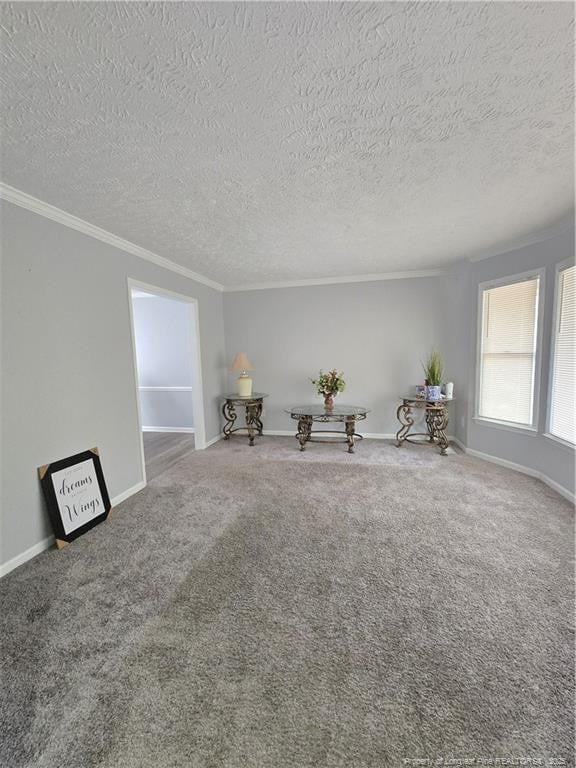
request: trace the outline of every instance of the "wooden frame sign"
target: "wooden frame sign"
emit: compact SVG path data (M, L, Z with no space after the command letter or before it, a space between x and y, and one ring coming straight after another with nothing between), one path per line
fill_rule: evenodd
M98 448L97 447L38 468L41 483L46 500L48 511L56 538L57 545L61 547L77 538L107 518L111 505L102 470Z

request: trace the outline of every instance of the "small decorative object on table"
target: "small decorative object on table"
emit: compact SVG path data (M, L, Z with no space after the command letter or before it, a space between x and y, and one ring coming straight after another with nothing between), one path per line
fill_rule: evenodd
M238 432L246 432L248 436L250 446L254 446L254 438L263 434L263 424L261 418L263 406L263 401L268 395L264 393L255 393L247 397L244 397L235 393L231 393L223 395L224 401L222 412L226 422L223 428L223 435L225 440L229 439L232 434ZM245 417L245 426L233 427L237 418L236 405L244 406L246 410Z
M248 372L254 368L244 352L241 352L236 354L231 366L231 371L240 372L240 375L237 380L237 392L239 396L246 397L250 397L252 394L252 379L248 376Z
M440 400L441 396L441 388L443 373L443 364L440 356L437 351L432 351L429 355L427 360L423 365L425 377L426 391L426 396L427 400L432 401Z
M343 373L334 369L325 374L321 369L317 379L310 379L316 388L317 394L323 397L326 410L331 411L334 406L334 397L340 392L344 392L346 384L343 377Z

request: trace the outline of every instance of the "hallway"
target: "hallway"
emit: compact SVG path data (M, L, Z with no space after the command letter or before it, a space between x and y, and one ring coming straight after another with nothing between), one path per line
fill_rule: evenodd
M148 482L168 469L195 450L194 435L187 433L155 432L144 432L143 434L146 474Z

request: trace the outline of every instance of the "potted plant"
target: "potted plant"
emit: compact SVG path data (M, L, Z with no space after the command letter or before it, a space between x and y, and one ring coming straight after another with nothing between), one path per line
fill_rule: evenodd
M426 398L429 400L437 400L441 399L441 385L444 371L442 360L438 352L432 351L429 355L427 360L423 365L425 377L426 391Z
M334 399L338 392L344 391L346 385L343 377L343 373L334 369L326 373L320 370L318 377L311 380L316 388L318 395L323 396L326 409L330 411L333 407Z

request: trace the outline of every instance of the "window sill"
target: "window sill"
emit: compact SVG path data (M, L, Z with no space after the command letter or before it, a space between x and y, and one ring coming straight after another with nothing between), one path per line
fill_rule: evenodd
M474 416L473 421L478 424L484 426L524 434L531 436L536 436L539 434L537 429L532 426L515 424L507 422L500 421L478 416Z
M543 437L544 437L567 448L572 450L576 450L576 445L554 435L549 433L543 433Z

